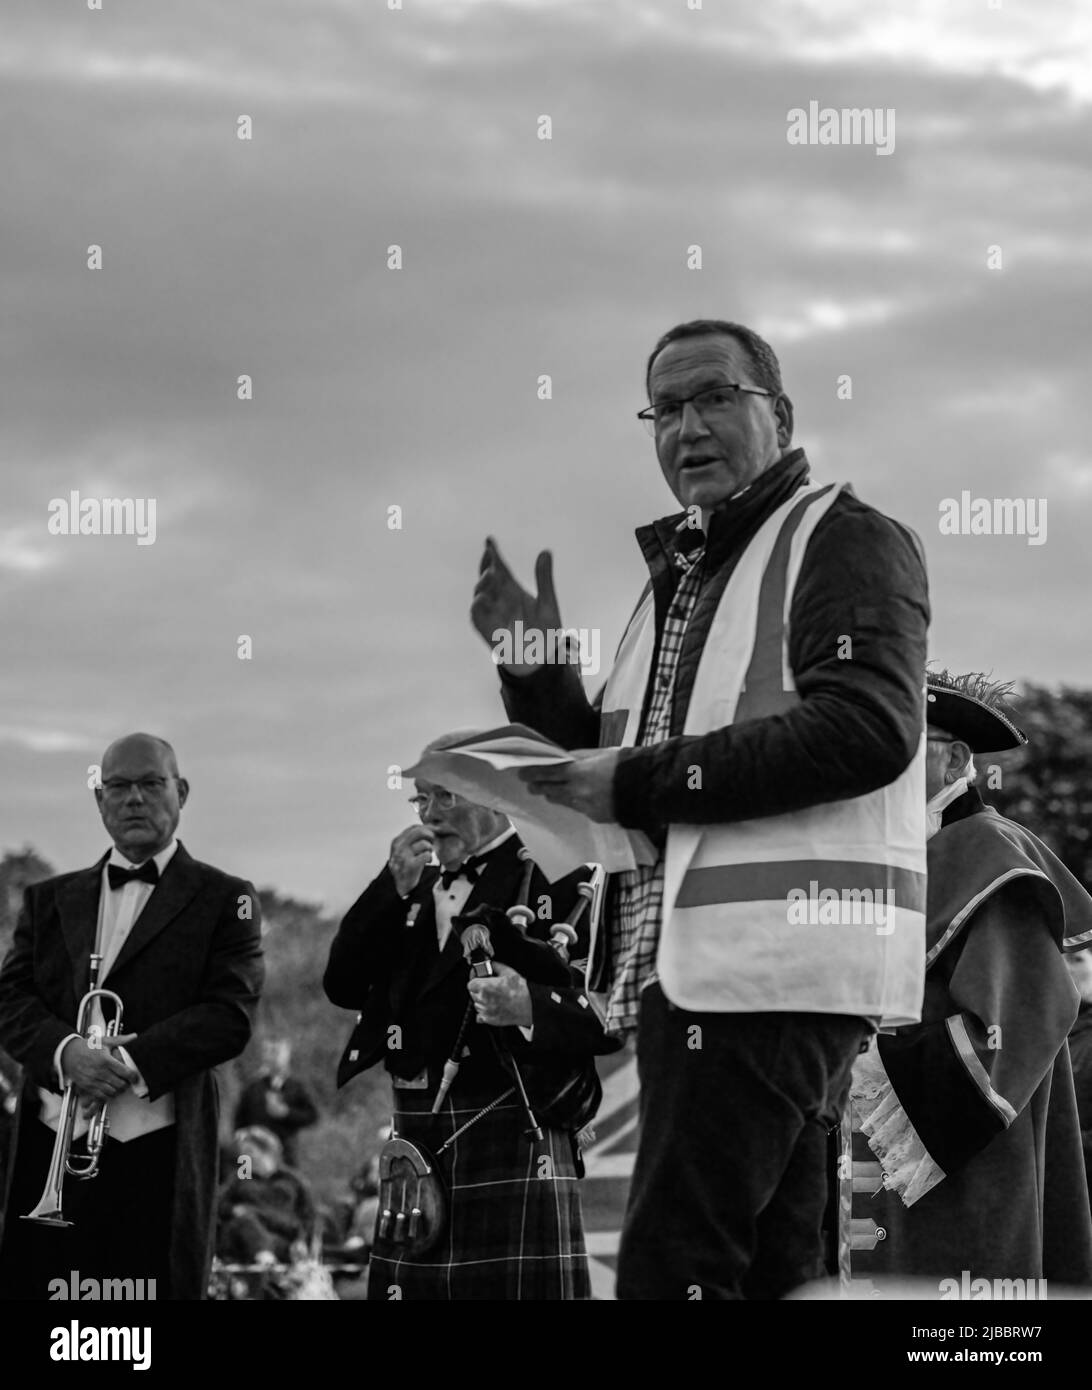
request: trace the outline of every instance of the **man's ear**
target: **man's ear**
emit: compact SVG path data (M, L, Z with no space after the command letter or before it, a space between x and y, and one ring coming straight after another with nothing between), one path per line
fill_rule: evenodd
M777 436L779 444L783 449L788 449L791 445L794 426L794 409L790 398L783 393L774 401L774 410L777 421Z
M187 780L181 777L177 779L178 796L180 809L185 805L189 794L189 785Z
M973 757L973 751L969 744L961 740L954 740L949 746L950 769L955 774L951 781L955 781L966 773Z

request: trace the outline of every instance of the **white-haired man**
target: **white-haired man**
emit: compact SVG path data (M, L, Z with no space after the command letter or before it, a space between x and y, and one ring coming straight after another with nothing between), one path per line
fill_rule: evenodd
M384 1151L406 1162L394 1141L410 1142L442 1179L447 1209L443 1216L410 1168L383 1187L384 1157L380 1155L381 1203L369 1274L369 1299L588 1299L590 1283L577 1183L581 1170L575 1135L599 1101L593 1054L613 1050L580 975L548 943L552 925L565 919L576 902L579 871L553 884L520 856L521 842L505 816L419 778L411 801L420 821L394 836L388 862L345 916L331 948L323 986L333 1004L361 1011L338 1070L338 1085L383 1062L393 1082L394 1138ZM485 908L495 956L492 977L472 978L461 938L467 915ZM541 1138L531 1135L506 1056L514 1057L542 1127ZM519 899L533 917L523 934L504 915ZM446 1062L459 1056L458 1073L434 1114ZM584 1109L547 1103L569 1084ZM586 911L571 956L585 958L588 944ZM449 735L432 742L426 751L445 747L459 736ZM465 1028L469 1002L476 1020Z

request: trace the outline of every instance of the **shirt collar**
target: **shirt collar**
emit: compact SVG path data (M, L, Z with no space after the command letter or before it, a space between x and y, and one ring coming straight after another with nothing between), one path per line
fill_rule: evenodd
M160 876L178 848L178 842L176 837L172 837L169 843L153 857ZM114 846L111 850L107 863L128 869L139 868L145 861L134 863L130 861Z
M516 834L515 828L509 825L501 834L480 847L467 857L479 858L488 854Z
M804 449L794 448L713 512L710 523L710 532L721 529L724 520L734 520L762 508L769 497L793 482L797 485L807 479L810 469ZM654 521L651 526L667 553L685 555L707 544L706 534L700 529L687 524L690 513L685 510ZM638 538L646 528L638 528Z

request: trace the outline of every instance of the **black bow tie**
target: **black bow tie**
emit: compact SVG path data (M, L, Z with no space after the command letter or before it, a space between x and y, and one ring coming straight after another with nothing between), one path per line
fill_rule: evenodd
M467 878L473 885L485 868L487 862L486 857L471 855L459 867L451 870L441 870L440 881L443 888L448 889L454 881L460 878Z
M158 881L160 875L154 857L138 868L128 869L112 863L108 864L108 882L111 890L117 890L123 887L129 882L136 881L146 882L155 885Z

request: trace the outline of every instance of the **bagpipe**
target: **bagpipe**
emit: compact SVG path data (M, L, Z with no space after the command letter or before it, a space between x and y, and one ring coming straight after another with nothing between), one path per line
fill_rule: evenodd
M550 923L548 941L529 934L536 917L529 903L535 864L525 847L518 852L524 869L516 902L504 910L484 903L455 918L452 926L459 932L472 977L492 976L494 959L515 971L530 983L569 989L574 984L570 954L578 939L578 928L586 915L589 937L597 926L602 912L606 874L600 865L588 865L589 877L576 885L576 899L565 920ZM498 1061L511 1078L525 1114L528 1135L539 1140L542 1136L541 1124L574 1132L580 1131L593 1119L603 1096L594 1057L536 1057L523 1046L518 1027L487 1028L487 1034ZM472 1001L466 1009L445 1068L432 1111L437 1114L459 1069L470 1029L475 1026L475 1010Z
M457 1137L514 1093L524 1113L527 1134L532 1142L543 1138L542 1124L569 1132L580 1172L578 1134L592 1120L602 1100L602 1090L593 1056L536 1058L523 1046L518 1028L477 1025L473 1000L464 1013L431 1110L437 1115L460 1069L471 1028L482 1026L512 1085L454 1132L433 1155L423 1144L393 1133L379 1154L379 1198L375 1250L418 1259L437 1246L447 1226L449 1199L439 1159ZM528 934L536 918L529 901L535 866L527 849L520 848L524 869L517 901L505 910L483 904L453 919L453 929L459 932L472 978L493 975L493 960L509 966L531 983L570 989L574 983L569 957L585 913L590 937L602 911L606 874L600 865L591 865L589 879L577 885L577 897L566 919L551 924L548 942Z

